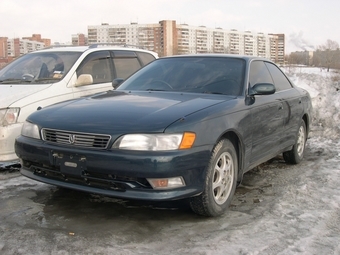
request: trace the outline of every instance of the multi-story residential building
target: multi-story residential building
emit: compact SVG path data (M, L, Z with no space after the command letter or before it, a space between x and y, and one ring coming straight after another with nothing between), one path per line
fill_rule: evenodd
M88 37L85 35L81 33L77 33L79 34L73 34L72 37L72 45L83 46L88 45Z
M9 62L7 51L7 39L9 38L5 37L0 37L0 69L4 66Z
M0 58L7 57L7 42L8 38L6 37L0 37Z
M45 47L45 45L43 42L33 41L25 39L13 38L15 39L8 39L7 42L7 53L8 57L16 57L20 56L29 52L35 51L41 49Z
M32 34L32 36L30 37L24 37L22 38L23 40L34 41L43 43L45 46L46 47L50 46L51 44L51 39L43 38L41 38L41 34Z
M22 39L18 38L8 39L8 37L0 37L0 68L1 68L10 62L14 59L26 53L41 49L47 46L51 46L51 40L42 38L40 34L33 34L32 37L23 37Z
M270 55L271 60L275 61L276 63L283 64L285 63L285 35L283 34L268 34L274 37L272 38L271 38L270 42L271 48L270 46L271 51Z
M88 26L88 44L103 43L111 43L136 45L157 52L160 56L164 56L180 54L215 53L224 53L261 56L268 58L280 64L284 64L285 47L284 34L275 34L253 33L249 31L241 32L233 29L229 30L225 30L221 28L208 28L204 26L190 26L187 24L178 24L172 20L164 20L156 24L142 24L134 23L122 25L110 25L107 23L95 26Z

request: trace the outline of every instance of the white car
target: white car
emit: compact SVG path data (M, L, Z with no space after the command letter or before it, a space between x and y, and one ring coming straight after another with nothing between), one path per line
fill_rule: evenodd
M20 57L5 67L0 72L0 165L18 161L14 149L15 138L20 135L22 125L28 115L37 110L58 102L80 97L91 94L112 89L112 81L117 78L121 79L125 79L140 68L158 58L156 53L136 48L98 45L93 45L89 46L54 47L29 53Z

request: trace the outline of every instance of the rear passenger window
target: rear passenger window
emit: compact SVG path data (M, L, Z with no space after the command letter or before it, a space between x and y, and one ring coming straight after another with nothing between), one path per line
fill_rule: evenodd
M251 87L258 83L269 83L273 84L273 81L271 76L268 70L263 61L254 61L251 63L250 70L250 75L249 79L250 87Z
M135 52L133 51L132 51L117 50L113 51L114 56L117 57L130 57L135 58L137 56Z
M116 72L116 78L121 78L125 79L135 72L136 71L141 68L141 65L136 57L134 58L115 58L113 59L114 65Z
M143 66L153 61L154 59L155 61L155 57L151 54L144 52L136 52L136 53L141 61L142 61Z
M286 77L278 67L271 63L267 62L265 64L268 68L274 81L274 84L276 88L276 91L280 91L285 90L292 88L292 86L288 79Z

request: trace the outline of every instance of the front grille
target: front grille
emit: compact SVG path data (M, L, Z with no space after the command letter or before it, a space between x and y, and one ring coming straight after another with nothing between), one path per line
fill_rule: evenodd
M100 149L107 149L111 136L107 135L87 133L81 133L68 131L49 129L42 129L42 137L44 141L51 143L67 145L80 147Z

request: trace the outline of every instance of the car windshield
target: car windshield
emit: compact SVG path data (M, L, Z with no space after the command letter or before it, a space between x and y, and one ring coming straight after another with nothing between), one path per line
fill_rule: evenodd
M222 94L238 96L242 91L244 82L245 62L243 59L228 57L205 57L194 56L192 57L179 57L159 59L151 63L125 81L117 90L128 90L157 91L173 91L199 93Z
M68 72L78 58L81 54L81 52L67 52L36 52L22 56L5 67L0 71L0 84L38 84L53 83L58 81L62 79Z

